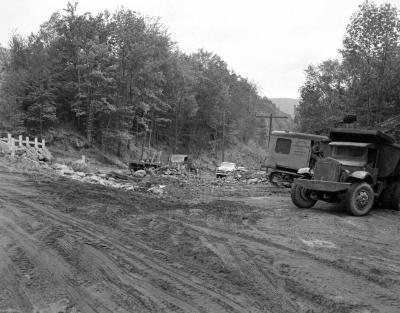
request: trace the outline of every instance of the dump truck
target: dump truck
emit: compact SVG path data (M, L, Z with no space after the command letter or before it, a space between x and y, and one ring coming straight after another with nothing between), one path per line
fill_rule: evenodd
M331 129L329 136L329 152L327 156L318 160L313 169L308 167L299 169L298 174L303 177L295 179L291 189L292 202L299 208L310 208L319 200L329 202L339 202L343 201L346 209L351 215L360 216L368 214L374 205L380 203L384 208L400 210L400 145L396 143L393 137L378 130L342 128Z

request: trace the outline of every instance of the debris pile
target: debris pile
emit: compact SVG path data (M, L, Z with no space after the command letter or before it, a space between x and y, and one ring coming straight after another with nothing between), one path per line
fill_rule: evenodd
M217 181L213 182L213 185L236 184L245 184L249 185L256 184L262 184L269 183L267 176L266 178L266 174L264 171L260 171L256 172L248 171L248 172L241 174L229 175L225 177L216 179L216 180Z
M189 173L185 170L182 170L177 168L169 167L164 167L160 169L157 171L163 175L174 176L185 176Z
M129 177L128 174L123 171L118 171L114 170L109 172L103 173L98 172L94 173L86 173L82 171L76 171L70 166L63 164L56 163L51 166L59 175L66 176L72 179L87 183L103 185L103 186L130 191L138 191L148 192L157 195L164 195L166 185L153 184L144 179L148 174L145 170L140 170L133 173L133 177Z
M107 173L86 173L78 171L75 171L70 167L64 164L54 163L53 167L60 175L69 177L72 179L80 181L95 184L99 184L105 186L119 189L130 190L137 190L140 188L139 185L133 182L127 182L128 176L125 174L114 171ZM122 182L123 179L126 182Z

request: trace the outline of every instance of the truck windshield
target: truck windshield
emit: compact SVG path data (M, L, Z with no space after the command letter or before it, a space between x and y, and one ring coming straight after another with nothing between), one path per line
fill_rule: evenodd
M343 160L364 160L366 155L366 149L362 147L346 146L334 146L332 152L332 156L335 158Z

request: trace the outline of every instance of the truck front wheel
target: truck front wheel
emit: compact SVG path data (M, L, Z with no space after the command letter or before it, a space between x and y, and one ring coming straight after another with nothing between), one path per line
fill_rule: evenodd
M362 182L360 183L355 183L351 185L350 189L348 189L346 196L346 207L348 212L353 215L358 216L362 216L368 214L372 207L374 202L374 192L371 186L368 183Z
M291 188L291 197L292 201L297 207L302 208L309 208L313 206L316 202L318 200L311 199L308 194L306 189L296 184L293 184Z

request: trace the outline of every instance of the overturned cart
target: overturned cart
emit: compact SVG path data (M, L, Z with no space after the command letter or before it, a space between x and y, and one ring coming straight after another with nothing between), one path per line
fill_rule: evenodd
M300 208L312 207L318 199L328 202L338 202L343 200L348 212L357 216L365 215L370 211L375 203L381 203L384 208L400 210L400 145L396 144L392 137L378 130L344 129L331 129L330 136L330 156L317 160L314 170L307 168L298 171L303 177L295 180L292 186L291 195L293 203Z
M161 157L162 151L158 151L154 149L148 148L143 150L142 157L139 159L130 161L129 164L129 168L132 174L136 171L140 170L144 170L150 168L159 168L161 165Z

